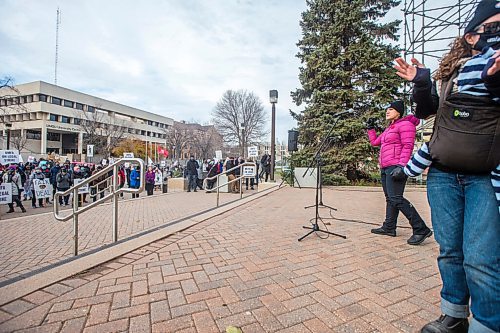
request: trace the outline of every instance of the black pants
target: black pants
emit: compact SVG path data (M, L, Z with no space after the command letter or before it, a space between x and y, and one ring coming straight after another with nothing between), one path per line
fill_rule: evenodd
M403 195L406 183L406 179L398 181L393 179L390 174L397 166L392 166L381 169L381 176L382 184L386 200L386 217L383 226L384 229L391 231L396 229L399 210L408 219L414 234L426 234L429 230L422 218L420 216L415 208Z
M70 194L69 194L65 196L59 196L59 204L62 205L63 203L63 198L64 200L64 204L66 205L70 204L69 203ZM69 189L70 188L57 188L57 191L63 192Z
M153 195L154 187L154 183L146 183L145 185L147 193L148 197L149 196Z
M32 206L35 207L36 207L36 203L35 190L32 190ZM44 206L43 205L43 199L38 199L39 208L40 207Z
M246 189L248 189L249 183L249 179L250 181L250 185L252 189L254 186L254 178L247 178L245 179Z
M24 207L21 200L19 195L12 195L12 203L9 203L8 206L10 211L14 211L14 206L13 204L15 203L17 207L22 208L20 209L24 211Z

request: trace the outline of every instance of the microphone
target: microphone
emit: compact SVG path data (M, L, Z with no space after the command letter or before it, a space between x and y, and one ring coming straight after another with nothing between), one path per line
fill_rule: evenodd
M333 117L338 117L348 114L353 114L354 112L354 110L353 109L349 109L344 111L334 114L336 115L333 115Z

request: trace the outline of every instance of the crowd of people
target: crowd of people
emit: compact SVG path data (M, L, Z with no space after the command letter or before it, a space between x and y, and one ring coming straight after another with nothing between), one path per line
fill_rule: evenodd
M13 213L16 206L23 212L27 212L23 203L31 201L32 208L41 208L46 207L52 203L56 191L65 192L80 181L90 177L103 169L102 163L98 164L66 161L63 163L41 158L31 162L0 165L0 183L10 183L12 199L7 213ZM150 165L142 176L140 167L124 164L118 170L119 189L125 186L136 189L140 187L140 181L143 177L146 192L148 196L153 195L155 190L161 190L167 179L177 174L186 177L189 183L188 192L214 188L216 181L215 176L224 172L230 181L240 176L240 168L234 168L246 161L241 157L229 157L224 160L210 159L197 162L192 155L185 165L176 161L170 166ZM104 174L90 182L88 193L79 194L78 200L79 206L104 197L110 185L111 172ZM247 189L254 190L260 179L268 180L270 169L270 156L266 153L257 164L257 170L256 177L244 180ZM40 198L36 197L34 181L48 179L53 189L51 197ZM65 206L71 205L70 194L58 197L60 205ZM239 181L234 181L229 184L230 192L239 193ZM133 193L132 198L138 198L140 193ZM123 198L123 192L119 195Z

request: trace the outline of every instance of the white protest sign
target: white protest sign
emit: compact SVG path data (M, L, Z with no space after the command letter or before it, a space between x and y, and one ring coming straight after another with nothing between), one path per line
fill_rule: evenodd
M103 166L107 165L108 161L105 159L104 158L101 162L101 163Z
M243 166L243 176L246 177L255 177L256 173L256 169L255 166Z
M130 153L125 153L123 154L124 158L134 158L134 153L128 152Z
M89 184L87 183L86 185L79 188L78 191L79 194L89 193ZM77 185L86 180L84 179L74 179L73 184L73 185Z
M33 179L34 188L35 194L36 199L51 198L52 196L52 186L49 179Z
M165 167L166 166L166 162L167 161L164 160L160 161L160 165L161 167Z
M93 157L94 155L94 145L87 145L87 157Z
M22 155L19 155L19 163L24 163L24 161Z
M10 183L2 183L4 184L0 184L0 204L5 204L12 203L12 184Z
M33 163L35 161L35 157L31 156L28 156L28 161L29 163Z
M17 150L0 150L0 164L6 165L7 164L15 164L19 163L19 151Z
M162 180L162 173L155 173L155 186L162 185L163 181Z
M256 146L249 146L248 149L248 157L258 157L258 147Z
M217 160L221 160L222 158L222 152L221 150L217 150L216 152L215 150L215 157Z
M130 163L129 162L125 162L124 164L125 168L129 168L130 167Z

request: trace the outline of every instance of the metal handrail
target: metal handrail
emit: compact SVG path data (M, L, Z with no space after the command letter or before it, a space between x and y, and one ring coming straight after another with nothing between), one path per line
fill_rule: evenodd
M90 209L111 198L113 209L113 242L118 241L118 197L120 193L141 193L144 189L144 179L145 165L143 160L138 158L123 158L105 167L95 174L76 185L65 191L56 191L54 197L54 216L57 221L66 221L73 218L73 232L74 246L73 251L74 255L78 255L78 219L79 215ZM84 207L79 207L79 189L88 185L91 187L90 183L110 172L113 171L112 176L107 178L94 186L97 186L112 177L111 185L106 187L111 189L110 193ZM118 179L118 167L125 163L139 164L141 171L141 175L139 183L139 188L119 188ZM64 217L59 214L60 209L59 198L73 194L73 203L72 212Z
M248 178L248 176L244 176L242 170L243 166L254 166L254 170L256 171L256 162L244 162L230 169L220 173L214 176L205 178L204 181L204 190L208 192L213 192L215 189L217 192L217 207L219 207L220 197L220 188L228 185L234 182L239 181L240 200L243 196L242 185L242 178ZM237 169L240 169L240 176L234 179L220 185L219 178L220 176ZM216 188L207 189L206 186L208 184L208 180L212 180L217 178L217 184ZM252 176L255 177L255 174Z

